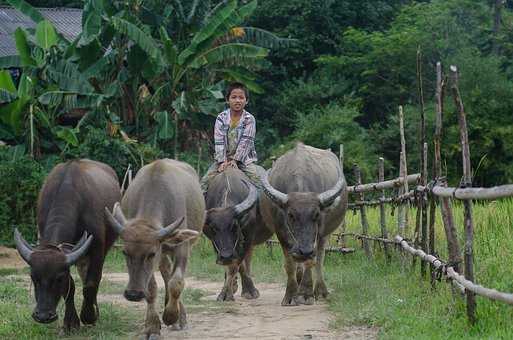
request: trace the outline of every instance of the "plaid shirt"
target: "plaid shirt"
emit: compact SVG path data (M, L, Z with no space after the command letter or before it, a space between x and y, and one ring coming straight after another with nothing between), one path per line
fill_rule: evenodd
M237 130L237 147L235 155L231 158L246 165L258 161L254 144L254 139L256 131L256 122L254 116L248 112L244 110L238 125L235 129ZM231 119L230 116L230 109L227 109L219 114L216 120L214 130L214 135L215 153L214 157L217 162L223 162L227 160L228 134Z

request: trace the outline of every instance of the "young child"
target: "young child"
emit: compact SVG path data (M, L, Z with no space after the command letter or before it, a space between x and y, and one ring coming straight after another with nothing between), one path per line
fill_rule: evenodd
M250 113L244 110L249 98L247 89L242 83L231 83L227 89L226 94L226 98L229 108L219 114L216 120L214 130L214 140L215 148L214 161L201 181L201 185L204 192L207 190L209 181L217 174L229 167L238 168L243 171L253 184L260 188L260 182L258 173L265 170L254 164L257 160L257 155L255 150L254 141L256 130L256 122L254 116Z

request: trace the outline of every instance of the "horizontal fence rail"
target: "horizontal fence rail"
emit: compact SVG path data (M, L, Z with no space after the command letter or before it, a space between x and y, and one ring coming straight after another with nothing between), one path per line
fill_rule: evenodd
M371 183L352 186L347 186L348 193L360 193L365 192L376 191L395 188L402 186L404 183L404 178L397 178L395 179L377 183ZM407 175L407 183L412 184L417 183L420 178L420 174Z

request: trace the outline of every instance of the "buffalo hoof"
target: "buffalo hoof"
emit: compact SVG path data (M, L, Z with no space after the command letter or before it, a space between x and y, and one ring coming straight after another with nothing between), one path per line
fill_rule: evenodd
M259 292L255 287L254 289L245 291L244 289L241 296L245 298L246 299L256 299L260 296Z
M313 305L314 303L314 298L313 296L309 296L299 295L297 298L297 302L298 304L309 305Z
M297 300L297 296L288 296L286 295L283 299L281 303L282 306L298 306L299 304Z
M232 284L232 294L236 294L237 290L238 290L238 286L237 277L235 277Z
M84 304L81 311L80 315L80 319L82 323L90 325L95 324L98 318L99 313L96 306L94 305L88 305Z
M80 321L76 320L79 321L76 323L63 325L63 327L59 332L59 337L66 337L71 335L78 331L80 328Z
M186 323L185 324L181 324L179 321L171 326L171 330L174 331L180 331L187 330L188 327Z
M74 316L69 319L64 319L63 326L60 332L61 334L65 336L71 334L76 331L79 330L80 326L80 321L77 316L75 311Z
M316 284L314 290L314 295L316 300L322 299L326 299L328 297L329 293L327 288L325 284L323 283L318 283L320 284Z
M217 297L217 301L221 301L219 302L226 301L235 301L235 299L233 295L233 293L228 293L223 289L219 294Z
M180 311L180 307L179 306L178 301L174 304L170 304L164 311L162 318L164 323L168 326L175 324L178 320Z

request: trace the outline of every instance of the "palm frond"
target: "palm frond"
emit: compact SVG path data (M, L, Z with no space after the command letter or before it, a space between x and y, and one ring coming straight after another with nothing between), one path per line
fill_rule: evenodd
M236 10L237 4L237 0L231 0L226 3L226 5L218 9L205 26L198 32L194 36L189 47L184 50L178 57L178 63L182 65L186 64L188 60L196 53L200 44L206 41L211 41L213 37L219 35L219 28L224 26L225 22L230 20L230 19L234 14Z
M240 58L252 59L265 58L268 54L268 50L254 45L239 43L231 43L227 44L221 45L207 51L193 60L189 66L192 68L198 68L207 64L211 64L218 63L230 60L236 60Z
M6 90L2 88L0 88L0 104L3 104L10 103L17 99L18 98L17 94Z
M82 94L88 94L94 92L94 88L87 80L79 71L77 65L66 60L61 60L53 67L49 67L48 72L49 76L57 83L59 89L63 90L77 93Z
M15 34L15 40L16 48L20 57L21 61L21 66L36 66L36 61L32 58L28 41L26 33L22 28L18 27L15 31L14 36Z
M8 3L22 13L31 19L36 23L38 23L41 21L45 20L45 19L38 10L25 1L23 0L7 0Z
M271 49L287 48L293 46L299 41L295 39L281 38L274 34L266 30L258 28L252 27L238 27L231 30L228 36L231 39L236 42L245 43L249 43L266 48Z
M2 56L4 57L0 57L0 69L17 68L21 67L21 58L18 56Z
M149 56L159 63L162 62L162 57L157 45L152 36L146 33L141 29L134 24L124 19L117 17L111 18L115 30L121 33L126 35L129 39L135 43Z

